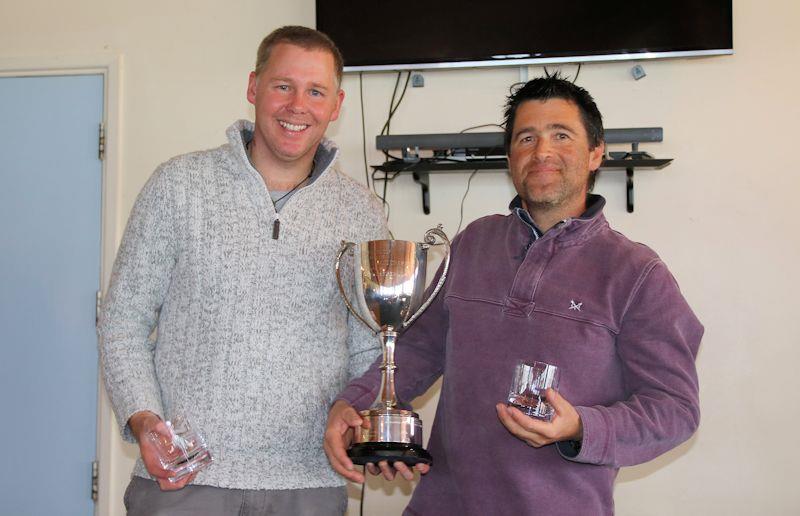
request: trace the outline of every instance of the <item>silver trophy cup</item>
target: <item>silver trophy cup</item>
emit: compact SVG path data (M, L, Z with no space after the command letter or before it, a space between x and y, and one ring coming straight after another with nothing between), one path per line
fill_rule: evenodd
M377 463L382 460L403 462L410 465L418 463L431 463L431 456L422 446L422 423L418 415L407 405L398 401L395 390L395 364L394 355L398 331L410 325L430 304L441 288L447 275L450 257L450 243L440 226L427 230L423 243L398 240L378 240L359 243L344 242L336 260L336 278L344 300L350 312L380 336L383 350L382 377L379 394L370 408L359 413L370 423L368 427L362 427L355 432L353 444L347 453L355 464ZM441 277L427 300L423 302L428 249L436 243L436 236L447 247ZM354 249L354 292L357 308L348 300L340 273L341 260L346 252Z

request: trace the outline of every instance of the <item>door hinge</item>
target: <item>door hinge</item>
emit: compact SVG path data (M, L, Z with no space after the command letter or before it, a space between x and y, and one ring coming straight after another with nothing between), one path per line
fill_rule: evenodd
M105 128L103 123L99 123L98 142L98 159L102 161L104 159L105 151Z
M96 293L95 317L95 325L99 324L99 319L102 306L102 294L100 290L99 289Z
M99 465L97 461L93 461L92 464L91 492L91 499L96 503L98 499L99 485Z

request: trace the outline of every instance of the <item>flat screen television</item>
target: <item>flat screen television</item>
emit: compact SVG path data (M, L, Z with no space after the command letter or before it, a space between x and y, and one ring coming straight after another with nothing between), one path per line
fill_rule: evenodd
M392 2L377 0L316 0L316 27L330 36L343 52L346 71L395 70L588 62L727 54L733 54L732 25L732 0L569 0L553 1L531 0L399 0Z

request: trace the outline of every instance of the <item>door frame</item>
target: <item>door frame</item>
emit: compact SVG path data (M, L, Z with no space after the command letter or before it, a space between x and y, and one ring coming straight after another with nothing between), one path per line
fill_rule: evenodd
M120 213L121 203L121 130L122 114L121 105L122 87L121 78L123 59L121 54L113 53L67 56L37 56L13 58L0 58L0 77L18 77L80 75L102 75L104 84L103 101L103 122L105 130L104 158L101 163L101 250L99 280L102 292L106 293L116 251L123 229L124 219ZM113 486L121 484L113 482L115 474L114 466L123 459L123 449L114 441L119 441L112 409L108 400L98 366L98 390L96 456L99 468L98 481L99 485L98 500L94 505L96 516L114 514L114 500L121 500L122 493L112 493Z

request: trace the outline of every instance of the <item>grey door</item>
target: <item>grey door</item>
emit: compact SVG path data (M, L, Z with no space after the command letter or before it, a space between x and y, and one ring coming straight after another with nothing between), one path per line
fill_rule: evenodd
M99 75L0 78L0 414L0 455L4 460L0 472L0 513L12 515L92 515L91 465L95 457L98 371L94 305L100 276L101 163L98 158L98 128L103 114L103 77Z

